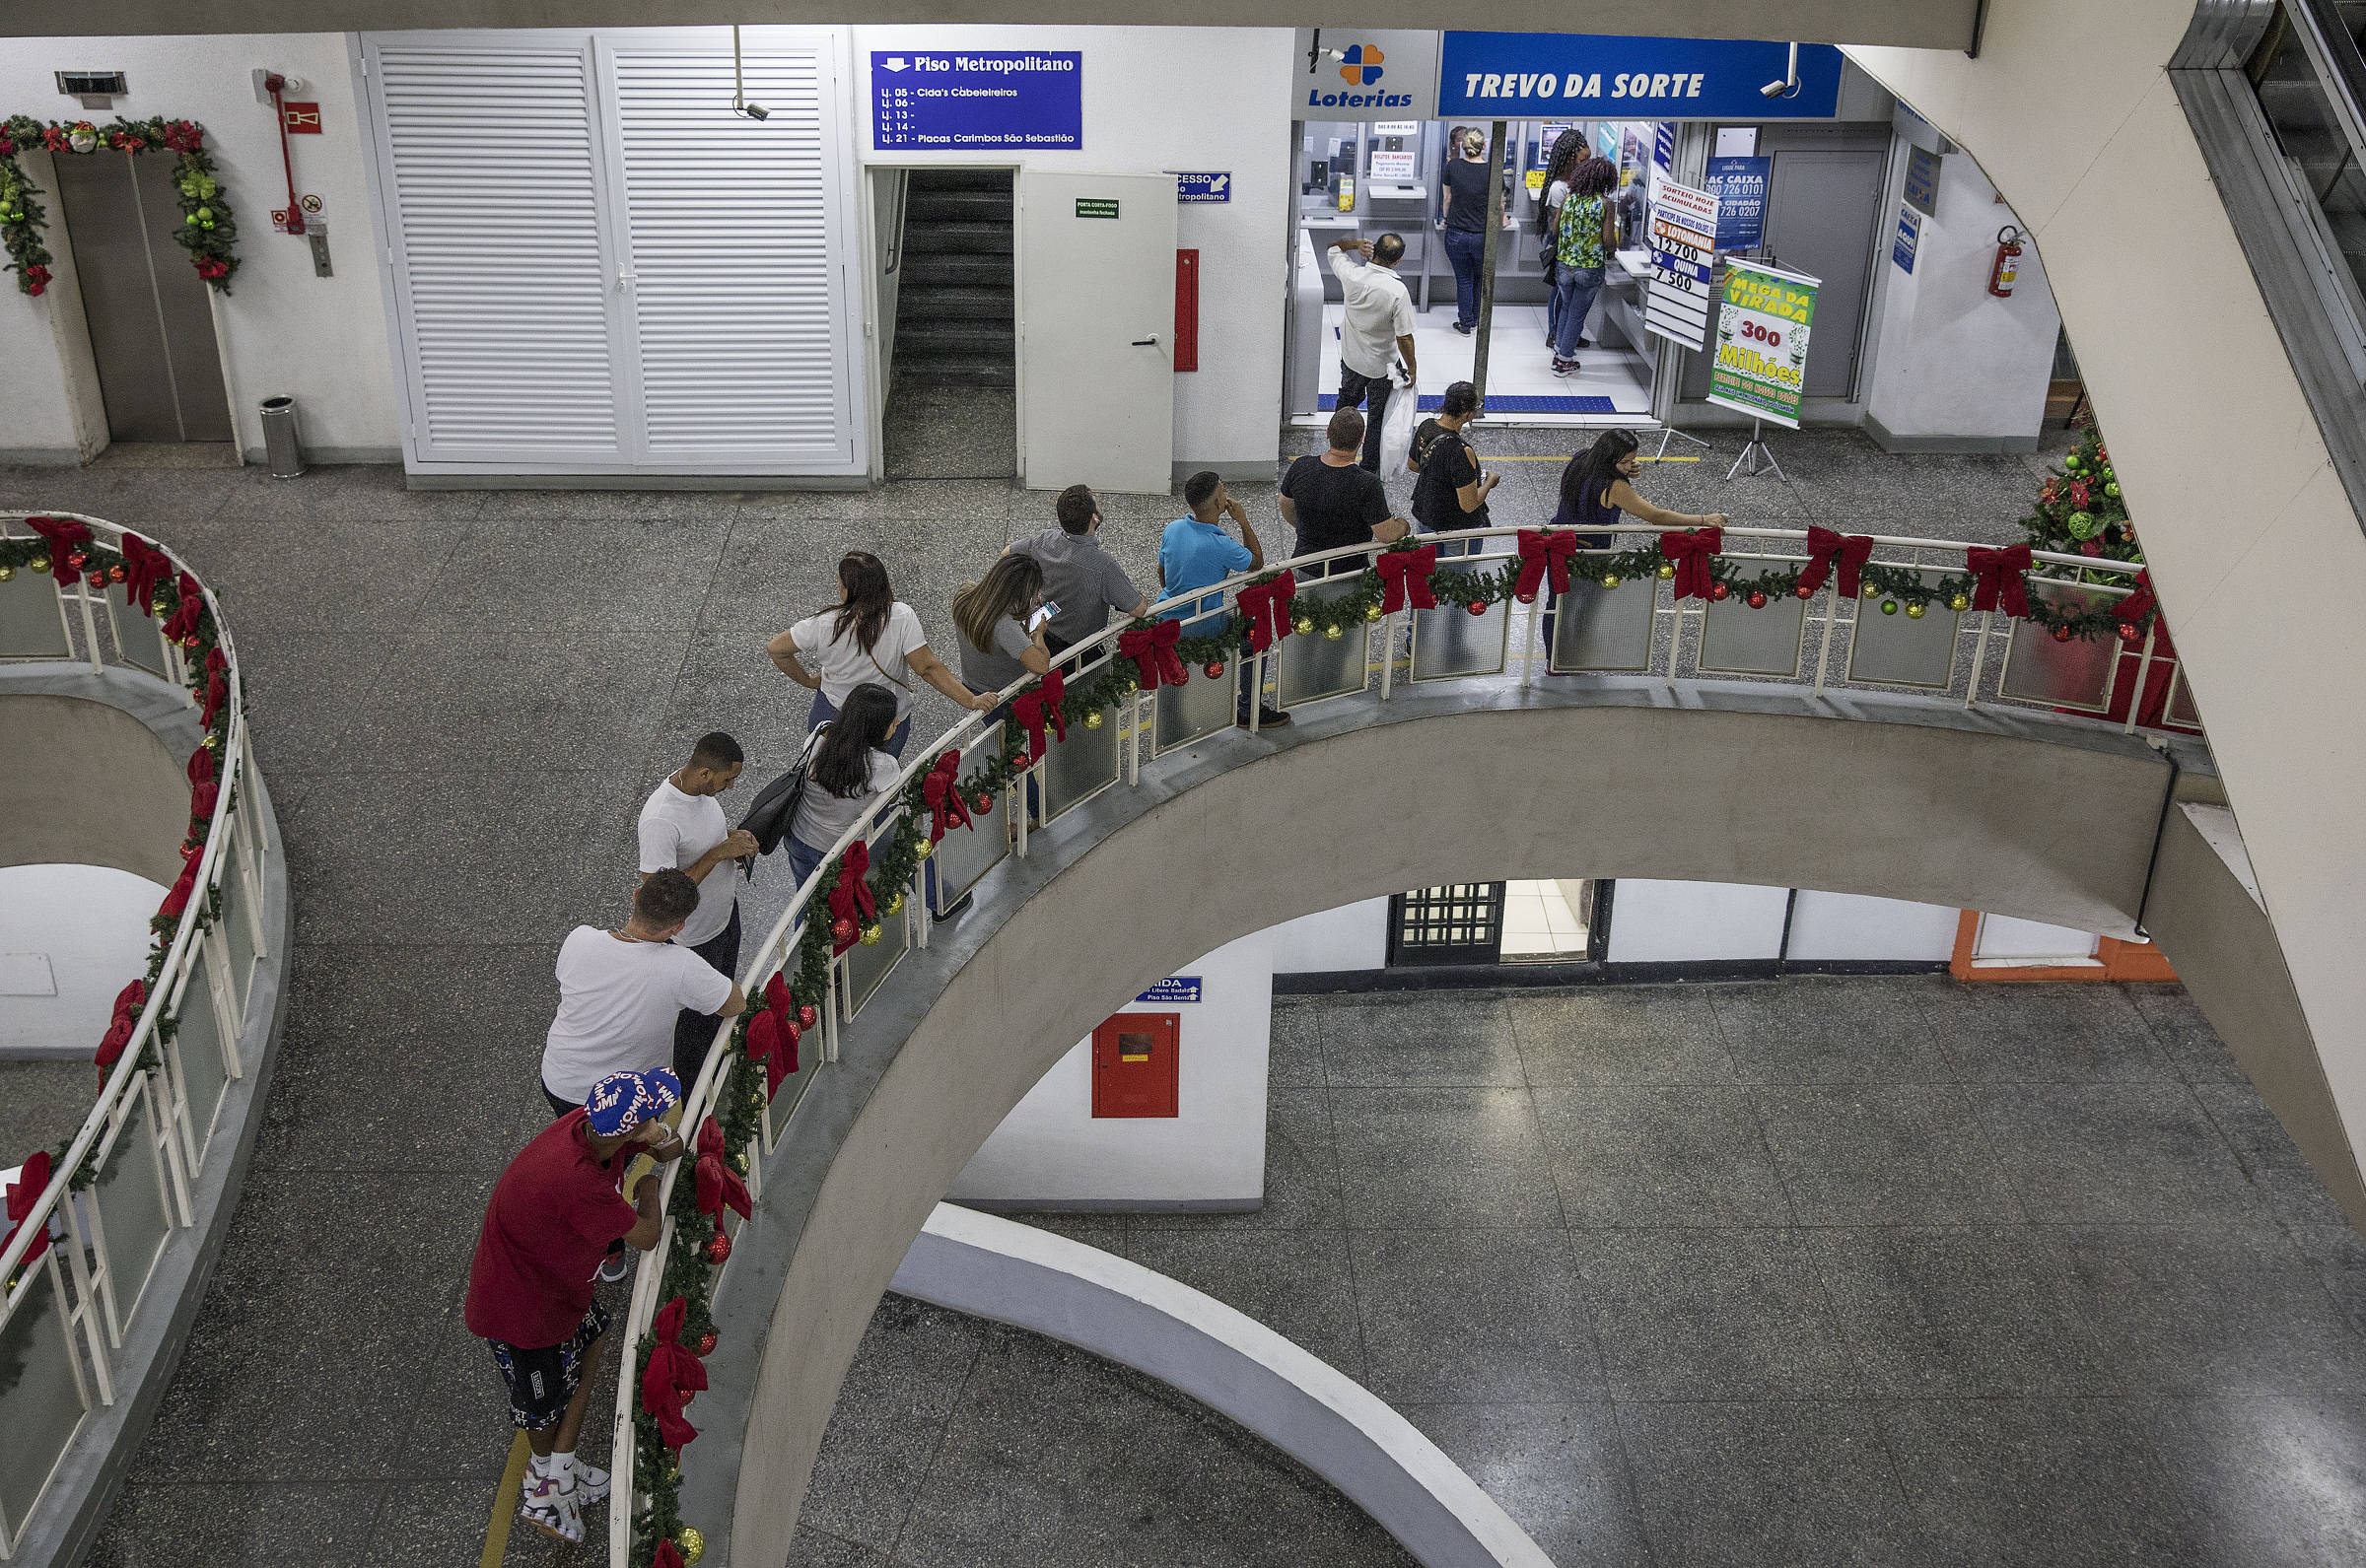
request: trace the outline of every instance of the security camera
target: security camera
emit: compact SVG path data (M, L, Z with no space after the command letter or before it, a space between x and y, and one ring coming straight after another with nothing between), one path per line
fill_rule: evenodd
M737 111L754 120L763 121L769 117L769 110L759 103L749 102L736 105Z
M1796 90L1797 83L1785 80L1777 80L1767 84L1760 90L1763 96L1771 100L1782 99Z

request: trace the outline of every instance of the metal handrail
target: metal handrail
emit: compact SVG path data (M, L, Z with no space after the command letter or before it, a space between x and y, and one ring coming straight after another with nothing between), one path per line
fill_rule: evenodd
M219 768L217 795L192 892L127 1045L103 1084L95 1104L16 1237L0 1253L0 1279L11 1285L0 1305L0 1325L5 1325L44 1276L40 1266L25 1267L37 1249L45 1256L54 1252L50 1231L61 1208L67 1218L70 1275L77 1289L68 1314L81 1320L102 1405L114 1403L107 1334L100 1324L99 1292L111 1290L110 1268L102 1251L88 1263L79 1206L66 1200L76 1174L104 1138L118 1110L146 1088L142 1059L166 1015L184 999L209 907L232 866L244 878L248 919L257 917L252 866L232 854L237 816L254 770L244 707L243 674L233 636L219 600L183 558L159 539L96 517L65 511L0 512L0 538L29 516L79 521L90 527L95 542L119 550L125 537L136 538L161 552L175 571L195 581L214 622L216 645L225 656L229 723ZM194 1222L188 1206L197 1172L183 1167L181 1155L197 1148L185 1099L167 1090L162 1098L174 1133L165 1140L166 1158L182 1213L176 1226L168 1203L168 1224L180 1229ZM73 593L53 582L62 617L71 628L70 606L79 608L87 661L95 674L104 668L95 608L105 601L77 580ZM181 653L159 634L174 684L190 700ZM0 1560L8 1557L28 1520L0 1520ZM226 1061L226 1077L242 1075Z
M965 751L984 734L990 715L972 711L900 769L893 784L828 847L815 875L797 886L784 910L746 964L739 983L749 997L790 962L792 938L820 881L859 838L867 841L900 816L903 791L948 750ZM636 1401L633 1357L660 1305L656 1298L673 1232L670 1197L682 1162L678 1161L661 1170L661 1235L636 1277L622 1336L627 1361L615 1411L610 1465L618 1478L610 1518L610 1568L626 1568L631 1560ZM1280 571L1321 566L1341 559L1377 556L1385 547L1375 542L1346 546L1273 561L1210 585L1162 598L1148 608L1148 619L1176 610L1195 618L1225 613L1196 608L1210 596L1221 592L1227 598ZM2131 579L2145 569L2140 563L2032 550L2033 571L2046 568L2112 597L2124 596L2134 584L2088 580L2096 573ZM731 1051L733 1021L722 1023L694 1083L684 1094L679 1124L686 1135L710 1110ZM1797 562L1804 552L1773 553L1765 547L1806 544L1806 529L1746 526L1723 527L1721 557ZM1942 566L1919 559L1930 551L1962 558L1966 543L1903 535L1872 535L1876 551L1908 553L1909 561L1880 563L1936 571ZM1127 618L1073 646L1053 660L1054 668L1083 669L1105 653L1114 657L1118 639L1137 623ZM816 1066L834 1059L841 963L830 964L829 993L817 999L826 1028ZM1528 528L1504 526L1421 536L1418 542L1511 540ZM1498 570L1518 557L1499 553L1440 559L1437 570ZM994 695L1005 704L1039 682L1030 674ZM910 901L925 947L929 918L925 897L913 896ZM1609 531L1621 537L1654 538L1663 530L1629 524ZM1027 840L1021 811L1014 852L1024 856ZM1984 660L1989 629L1985 617L1979 633L1980 659ZM760 1191L761 1160L750 1160L751 1189ZM1967 706L1977 699L1981 670L1976 664ZM2143 668L2149 671L2153 638L2146 636ZM1263 663L1244 677L1262 683ZM2126 727L2132 728L2137 702L2131 701ZM1382 699L1387 699L1387 663L1383 665ZM1676 679L1672 652L1669 681ZM1534 642L1533 605L1530 644Z

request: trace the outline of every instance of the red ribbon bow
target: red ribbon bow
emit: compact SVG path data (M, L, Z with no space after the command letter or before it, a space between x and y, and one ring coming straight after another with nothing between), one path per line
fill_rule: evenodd
M1117 645L1118 656L1133 659L1138 665L1141 690L1154 690L1162 684L1181 687L1187 679L1177 648L1182 633L1182 621L1165 619L1149 627L1132 629L1121 634Z
M1532 603L1540 586L1549 573L1552 591L1557 595L1569 590L1570 563L1578 543L1575 531L1522 529L1517 532L1516 541L1521 567L1514 588L1514 596L1522 603Z
M1972 608L1977 611L1991 611L2001 608L2008 617L2026 617L2031 612L2023 575L2032 565L2032 550L2027 544L2007 548L1968 547L1966 557L1967 566L1977 579Z
M859 839L848 848L842 859L839 878L830 891L827 903L834 920L845 920L852 921L856 929L846 940L835 943L834 952L843 952L851 946L862 928L872 922L875 912L874 896L865 880L870 868L867 843Z
M1045 728L1048 723L1062 741L1067 739L1064 716L1060 706L1065 696L1065 674L1056 667L1042 676L1038 687L1013 701L1012 712L1028 732L1029 764L1042 760L1046 750Z
M1383 613L1396 613L1409 605L1418 609L1435 608L1436 601L1429 582L1438 559L1437 547L1433 544L1409 549L1384 551L1375 558L1375 567L1384 588Z
M695 1200L697 1208L721 1226L723 1212L727 1206L745 1219L751 1216L751 1201L745 1184L731 1167L722 1127L711 1114L701 1124L696 1134Z
M25 519L27 525L47 542L51 573L60 586L71 584L78 577L78 569L68 565L67 557L75 547L90 542L92 535L87 525L77 520L31 516Z
M1659 538L1663 558L1675 565L1674 597L1678 600L1694 597L1708 598L1714 579L1711 561L1721 548L1721 528L1712 526L1690 531L1663 532Z
M650 1568L687 1568L685 1561L670 1537L661 1537L653 1554Z
M199 860L193 856L185 862L183 871L170 889L158 912L160 918L175 921L183 915L194 892Z
M178 603L164 629L164 635L173 642L181 643L198 634L203 605L200 585L189 574L182 572L177 575Z
M44 1149L24 1160L18 1181L8 1185L5 1195L5 1213L10 1223L6 1236L0 1239L0 1250L4 1250L31 1216L52 1175L52 1156Z
M1811 592L1821 586L1837 564L1838 573L1837 595L1847 600L1857 597L1860 590L1859 572L1869 557L1874 542L1870 536L1844 536L1827 528L1811 525L1807 531L1808 561L1799 573L1798 587Z
M2157 609L2157 598L2151 585L2148 569L2137 573L2132 589L2112 611L2114 618L2125 624L2137 624Z
M218 794L215 766L210 749L202 744L191 754L186 771L191 784L191 817L193 822L208 823L213 815Z
M794 999L782 975L776 972L765 984L762 1007L748 1022L744 1043L747 1057L765 1067L767 1100L772 1097L785 1077L800 1070L799 1048L801 1036L795 1018Z
M958 774L963 761L957 750L949 750L938 758L923 783L924 801L933 809L930 836L932 844L939 842L953 826L972 826L969 808L959 786Z
M677 1342L688 1311L683 1297L676 1295L658 1313L652 1327L656 1341L642 1375L641 1395L642 1408L657 1420L661 1440L669 1450L678 1451L699 1434L681 1414L691 1396L708 1388L707 1370L695 1354Z
M201 726L210 729L227 699L227 659L218 647L208 650L204 663L206 683L202 701Z
M100 1073L103 1088L106 1077L128 1044L146 1000L147 989L144 981L135 979L122 989L114 1003L109 1027L99 1048L94 1058Z
M153 617L152 604L158 585L173 572L169 558L137 536L127 532L121 536L120 546L125 573L124 588L128 602L144 615Z
M1250 648L1253 652L1263 653L1277 641L1289 635L1292 627L1288 608L1295 594L1294 575L1286 569L1268 582L1244 588L1237 595L1237 608L1247 620Z

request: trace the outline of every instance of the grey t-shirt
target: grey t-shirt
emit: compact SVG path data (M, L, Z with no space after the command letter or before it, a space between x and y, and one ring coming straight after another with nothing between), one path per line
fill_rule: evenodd
M1056 525L1018 542L1016 548L1034 557L1043 568L1045 599L1061 609L1048 625L1049 635L1073 646L1105 630L1111 609L1128 610L1145 600L1112 555L1091 535L1072 535Z
M962 676L967 685L979 692L999 692L1029 674L1019 655L1032 645L1032 639L1016 619L1006 617L996 623L993 650L981 650L971 645L965 635L960 638Z

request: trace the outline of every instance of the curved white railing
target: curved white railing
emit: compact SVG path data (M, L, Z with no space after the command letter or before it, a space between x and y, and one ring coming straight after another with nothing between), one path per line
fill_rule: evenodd
M213 1133L221 1089L246 1070L238 1057L255 960L267 953L262 914L262 835L247 804L253 770L237 648L217 601L183 560L155 538L68 511L0 513L0 564L12 568L0 608L12 664L83 664L95 676L113 666L176 685L196 708L209 679L200 651L221 650L226 694L202 742L215 757L215 798L190 893L148 982L144 1004L89 1114L0 1259L0 1351L15 1359L16 1377L0 1394L1 1467L34 1481L18 1495L36 1499L87 1417L117 1399L115 1359L134 1316L170 1311L170 1303L143 1298L141 1288L171 1233L196 1223L193 1196ZM158 551L172 568L163 596L175 607L185 585L194 585L204 607L188 648L164 637L165 614L144 615L108 578L128 538ZM28 516L85 524L88 560L70 587L32 570L28 552L50 548L25 524ZM34 1508L22 1500L14 1511L0 1504L0 1560L13 1554ZM58 636L48 637L45 598L53 598ZM78 1403L69 1411L45 1397L65 1394ZM42 1403L41 1409L18 1406L20 1394ZM63 1332L46 1333L52 1309Z
M2035 552L2025 583L2032 619L1968 608L1975 585L1964 543L1873 535L1860 598L1841 598L1837 572L1805 595L1788 586L1810 552L1805 530L1729 526L1709 568L1730 590L1718 599L1679 598L1663 583L1658 530L1621 529L1607 548L1575 551L1568 591L1517 606L1507 600L1520 553L1444 556L1433 579L1472 596L1426 609L1381 610L1382 581L1373 570L1302 578L1290 614L1304 626L1261 653L1238 655L1257 691L1285 708L1358 699L1389 702L1401 685L1473 679L1642 676L1678 683L1742 681L1920 695L1952 701L2106 716L2127 692L2122 731L2164 716L2175 728L2200 728L2151 609L2122 634L2111 610L2144 589L2135 563ZM1039 761L1004 778L975 827L1003 838L967 884L936 888L939 902L957 902L1004 854L1026 855L1029 811L1008 809L1027 792L1046 821L1114 784L1138 784L1145 764L1234 724L1233 651L1223 650L1224 679L1186 667L1186 685L1143 693L1110 676L1119 640L1141 623L1118 623L1061 655L1075 718L1090 706L1116 756L1079 783L1060 779L1061 748L1079 743L1076 726ZM683 1198L688 1158L661 1173L664 1224L652 1265L639 1268L626 1321L627 1360L614 1421L611 1568L644 1568L661 1537L697 1529L673 1512L679 1469L666 1458L639 1453L642 1372L666 1279L710 1297L729 1261L708 1268L683 1245L730 1229L728 1213L712 1225ZM799 964L803 942L828 939L801 929L803 914L855 844L893 845L904 834L912 790L945 754L962 756L962 773L995 776L1009 705L1042 684L1032 676L1007 689L996 715L969 714L903 768L894 786L829 848L820 871L800 886L743 970L751 1014L724 1027L682 1104L680 1126L692 1130L751 1071L739 1048L768 981ZM900 899L902 926L883 961L864 942L829 956L823 995L798 998L816 1007L820 1046L789 1095L767 1101L756 1124L761 1148L744 1150L752 1190L814 1071L837 1057L839 1025L852 1020L904 950L929 944L932 881L917 863L904 883L878 889L882 913ZM1241 596L1277 576L1393 552L1357 546L1300 556L1157 604L1151 613L1189 608L1221 591L1226 625ZM1415 538L1406 544L1514 553L1557 531L1506 527ZM1328 682L1299 677L1326 659L1341 666ZM1314 656L1290 651L1299 643L1336 648ZM1117 693L1105 707L1077 702Z

